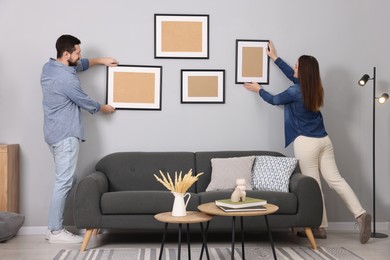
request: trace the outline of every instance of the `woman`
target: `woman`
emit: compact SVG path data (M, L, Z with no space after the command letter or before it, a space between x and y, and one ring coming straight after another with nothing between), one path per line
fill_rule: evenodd
M244 87L249 90L259 93L262 99L268 103L274 105L284 105L285 143L286 147L293 142L295 156L299 161L300 168L303 174L315 178L320 186L323 200L324 201L321 185L320 174L332 189L336 191L342 199L355 218L360 230L360 242L363 244L369 240L371 233L371 217L362 207L358 199L349 185L340 174L337 168L334 156L333 147L330 139L326 133L320 108L323 104L324 93L321 81L318 62L314 57L306 55L301 56L293 69L277 56L276 51L271 41L268 44L267 54L281 70L294 84L280 94L273 95L264 90L261 85L254 83L245 83ZM317 238L327 238L325 227L329 225L328 224L325 206L324 202L323 217L320 227L313 229L313 235Z

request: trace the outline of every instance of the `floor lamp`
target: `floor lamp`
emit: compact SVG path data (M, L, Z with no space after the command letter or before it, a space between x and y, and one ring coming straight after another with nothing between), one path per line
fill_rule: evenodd
M371 233L371 237L376 238L385 238L389 236L387 234L379 233L376 232L376 206L375 208L376 203L375 196L376 192L375 188L376 184L375 175L375 109L376 101L381 104L385 103L389 96L387 93L383 93L378 99L376 96L376 67L374 67L373 70L373 75L372 79L368 74L363 75L363 76L358 82L359 86L364 86L367 82L369 80L373 80L373 142L373 176L373 232Z

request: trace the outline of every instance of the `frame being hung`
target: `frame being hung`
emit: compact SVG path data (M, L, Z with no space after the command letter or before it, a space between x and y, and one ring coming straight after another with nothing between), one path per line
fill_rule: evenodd
M111 105L117 109L127 109L150 110L161 110L162 71L162 66L150 66L128 65L119 65L116 67L107 67L107 91L106 100L107 104Z
M236 84L248 82L255 82L265 84L269 84L269 58L266 51L268 47L268 40L236 40Z
M155 14L155 58L182 58L205 59L209 59L209 15L191 15L169 14Z

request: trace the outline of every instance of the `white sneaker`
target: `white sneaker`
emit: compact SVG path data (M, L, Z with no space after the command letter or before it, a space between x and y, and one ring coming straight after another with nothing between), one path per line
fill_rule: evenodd
M48 228L45 235L45 240L49 240L51 232Z
M82 243L83 239L83 237L76 235L70 232L65 229L62 229L60 233L56 234L49 232L49 243Z

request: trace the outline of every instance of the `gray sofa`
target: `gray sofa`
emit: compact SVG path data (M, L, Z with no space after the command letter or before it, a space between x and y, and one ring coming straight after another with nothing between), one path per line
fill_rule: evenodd
M85 177L78 183L75 194L74 213L75 224L78 229L87 229L81 249L83 252L86 248L92 233L99 229L126 229L132 231L163 231L163 225L154 219L155 214L172 210L174 197L163 185L157 182L153 174L157 174L161 171L172 173L179 171L188 172L191 168L194 173L205 172L190 189L191 198L186 210L197 210L198 205L220 199L230 198L232 191L205 191L211 179L211 159L258 155L285 156L277 152L267 151L215 151L211 152L124 152L110 154L101 159L96 165L96 171ZM322 201L319 187L316 181L312 178L302 175L297 167L290 179L289 192L278 192L247 190L247 196L265 199L269 202L278 206L279 210L268 218L271 229L304 227L312 247L316 249L316 243L312 235L311 227L320 226L322 215ZM214 217L210 225L209 232L231 232L231 219L222 217ZM265 230L264 219L256 217L246 217L244 221L245 230L258 231Z

